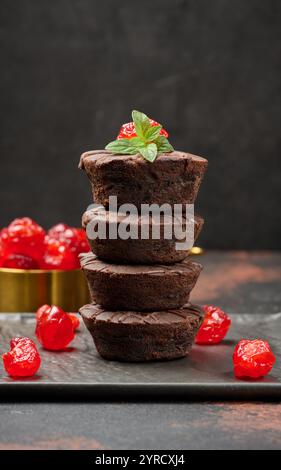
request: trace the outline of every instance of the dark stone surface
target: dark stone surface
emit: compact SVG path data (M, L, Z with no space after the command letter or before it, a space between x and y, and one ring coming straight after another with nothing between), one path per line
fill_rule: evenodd
M0 449L145 449L280 449L280 426L281 404L241 403L192 404L167 401L163 403L77 403L53 404L47 403L33 404L1 404L0 409L1 413L0 428Z
M46 226L62 220L78 225L82 213L90 200L90 187L84 176L76 168L81 151L101 147L114 137L120 124L127 121L132 107L139 108L164 124L170 132L174 147L208 157L210 165L198 199L198 212L207 218L201 242L208 247L249 248L280 248L281 231L280 216L280 22L281 4L275 0L212 0L160 0L137 2L109 0L105 3L93 0L44 2L36 0L2 0L0 9L1 71L0 83L1 91L1 197L0 217L2 226L15 216L30 215Z
M230 314L237 313L254 313L267 314L281 312L281 252L271 252L267 251L259 252L233 251L206 251L204 255L195 258L203 265L203 270L191 295L191 300L193 303L218 305Z
M0 449L162 449L280 449L281 415L281 403L228 403L197 403L179 402L171 399L165 402L154 401L146 402L99 402L47 403L43 402L19 403L1 403L0 408ZM280 274L281 254L240 252L236 254L227 252L223 255L210 252L199 259L206 266L194 295L198 301L217 303L233 313L236 304L236 311L252 313L261 312L265 313L280 312Z
M7 376L0 362L0 394L2 399L19 400L59 399L68 401L74 399L87 400L106 399L110 400L123 399L168 399L201 400L246 400L251 401L259 399L268 400L279 400L281 395L281 347L280 343L281 329L281 313L273 315L232 315L232 324L226 339L220 344L211 346L193 345L190 354L186 357L172 361L161 361L130 363L132 362L106 361L100 357L95 348L91 337L83 324L68 350L60 353L47 351L40 348L42 364L37 374L30 378L14 380ZM241 338L264 338L268 339L276 357L276 364L268 376L255 380L239 380L234 377L232 357L234 347ZM1 338L0 353L4 354L11 338L17 336L28 337L36 341L34 333L35 327L34 315L0 314L0 330Z

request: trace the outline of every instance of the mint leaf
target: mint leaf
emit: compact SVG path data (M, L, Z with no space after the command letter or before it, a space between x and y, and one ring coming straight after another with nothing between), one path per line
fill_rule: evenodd
M165 136L160 135L155 141L155 142L157 146L158 153L168 152L172 152L174 149Z
M147 145L146 144L143 140L138 137L134 137L130 139L123 138L125 139L114 140L116 141L114 141L109 143L105 148L113 153L118 154L134 154L139 153L139 148L143 148Z
M135 136L137 137L135 137L128 139L132 147L133 147L137 150L146 146L146 144L144 140L139 137Z
M147 144L144 148L140 148L139 151L139 152L144 158L150 162L154 162L157 156L157 147L155 143L149 143L151 144Z
M146 141L155 141L159 135L162 128L161 124L156 126L150 126L144 133L144 137Z
M129 136L134 134L134 129L137 136L119 139L109 143L105 148L115 154L123 154L134 155L140 153L145 160L152 162L156 159L158 154L162 153L171 152L174 150L166 137L160 134L162 126L155 121L150 120L145 114L133 109L132 115L134 127L129 122L130 127Z
M131 144L131 139L120 139L109 143L105 148L106 150L110 150L112 153L117 154L133 154L137 153L136 147L135 146Z
M149 119L145 114L140 112L136 110L132 110L132 118L135 126L135 130L138 137L143 138L144 138L145 133L150 126L151 125Z

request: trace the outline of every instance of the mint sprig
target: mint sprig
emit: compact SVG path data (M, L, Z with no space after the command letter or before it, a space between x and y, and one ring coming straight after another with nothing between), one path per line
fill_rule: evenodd
M138 153L140 153L144 159L150 162L154 162L158 155L165 152L172 152L174 149L166 137L160 134L162 127L161 125L153 126L148 118L144 113L134 110L132 112L132 118L135 126L136 136L137 137L120 139L109 143L105 148L115 154L125 154L132 155Z
M134 123L137 136L141 138L145 138L145 135L147 131L151 125L149 119L145 114L135 110L133 110L132 113L132 118Z

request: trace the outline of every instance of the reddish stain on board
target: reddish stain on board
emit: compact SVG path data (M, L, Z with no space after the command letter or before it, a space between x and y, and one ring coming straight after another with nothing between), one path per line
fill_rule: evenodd
M274 403L270 404L256 403L243 403L239 404L234 404L226 406L223 404L219 406L219 410L217 412L218 423L221 428L226 431L232 431L236 432L241 431L247 433L247 432L270 431L274 432L276 439L281 440L281 405Z
M172 421L167 425L171 428L181 430L186 429L186 432L191 429L206 430L212 429L214 431L219 430L225 433L225 435L231 435L234 441L238 441L246 438L250 435L262 435L266 432L266 438L276 442L281 442L281 405L276 403L216 403L212 404L204 404L205 411L201 416L197 416L193 419L186 421Z
M94 439L92 439L81 437L66 437L62 438L45 440L34 441L30 443L26 444L12 443L0 443L0 450L89 450L106 449L106 447L102 446L99 442Z
M247 256L239 252L238 255L233 256L228 262L218 262L217 265L211 265L205 272L203 271L192 293L192 301L199 302L203 299L213 300L223 294L231 293L242 285L248 283L265 283L281 280L281 267L259 266L250 262L249 261L249 255ZM204 266L204 259L202 259L202 263Z

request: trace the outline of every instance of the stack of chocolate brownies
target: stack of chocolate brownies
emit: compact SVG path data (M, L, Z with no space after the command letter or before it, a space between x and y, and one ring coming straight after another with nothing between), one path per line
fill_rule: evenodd
M98 237L94 239L88 237L93 252L81 255L81 266L88 282L92 303L81 308L80 313L92 337L99 353L104 359L126 361L145 361L171 359L187 356L203 318L203 313L200 307L189 303L189 295L195 285L202 268L200 264L190 259L188 249L177 250L177 240L175 235L169 239L165 238L165 224L175 224L174 216L154 220L153 216L143 217L141 214L142 204L194 204L203 177L207 167L207 160L181 151L161 153L153 163L148 162L139 155L116 155L105 149L83 153L80 162L80 168L84 169L91 182L94 202L104 207L107 211L89 210L83 215L82 222L85 228L90 223L97 223L102 219L108 229L106 238ZM110 196L117 196L117 208L125 204L134 204L139 212L131 220L133 226L140 235L143 224L147 225L151 235L152 224L159 224L160 239L124 238L118 236L113 240L109 235L109 228L113 223L122 224L127 214L109 211ZM194 241L198 237L204 221L198 216L194 216Z

